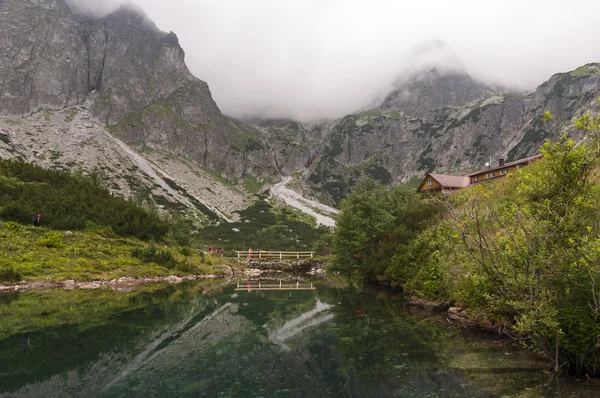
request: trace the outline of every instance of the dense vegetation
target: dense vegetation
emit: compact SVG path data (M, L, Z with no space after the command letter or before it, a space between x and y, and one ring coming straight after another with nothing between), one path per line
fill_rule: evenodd
M265 250L287 250L310 251L317 240L328 230L324 227L315 228L313 220L299 212L286 206L274 205L263 198L248 208L239 212L240 221L232 223L222 223L200 229L193 239L194 244L204 248L211 246L228 250L244 250L261 248Z
M403 186L398 186L391 189L371 181L362 179L348 199L341 202L341 214L338 218L333 251L335 258L334 268L344 275L352 277L358 277L372 282L384 280L388 280L388 275L400 276L397 273L410 268L412 259L404 255L415 238L425 229L438 219L442 209L440 205L431 201L424 201L415 191Z
M22 162L0 160L0 218L21 223L30 223L34 214L41 213L41 221L43 225L60 230L82 230L91 223L110 228L119 235L134 236L143 239L161 239L169 230L169 224L158 217L158 215L141 208L132 202L113 195L105 188L99 185L99 178L95 173L87 177L80 174L72 174L44 169L38 166Z
M446 198L428 197L416 198L398 188L388 190L373 184L363 184L341 205L342 211L334 238L335 269L344 274L370 281L384 281L401 286L409 294L430 300L446 301L467 307L472 318L484 323L505 325L522 336L526 336L531 345L554 360L556 370L563 368L582 374L597 374L600 363L600 261L600 190L598 161L600 157L600 116L594 118L589 113L576 120L576 127L587 132L586 140L578 145L566 136L555 142L546 142L541 149L543 159L498 181L468 188ZM439 205L444 207L444 217L438 218ZM544 121L550 121L551 115L547 114Z

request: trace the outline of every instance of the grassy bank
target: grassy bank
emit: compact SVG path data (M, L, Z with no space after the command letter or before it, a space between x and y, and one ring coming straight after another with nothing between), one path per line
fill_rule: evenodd
M209 257L205 257L202 252L189 247L189 231L183 234L179 224L154 210L145 209L132 201L114 195L101 184L98 174L93 172L88 175L49 170L28 163L0 160L0 282L32 281L91 280L119 278L123 276L140 277L199 274L220 274L223 270ZM33 215L41 212L41 227L34 228L31 224Z
M222 269L210 258L197 251L188 248L171 245L148 243L132 237L122 237L101 228L90 228L70 234L46 228L35 228L11 222L0 222L0 281L58 281L71 279L80 280L112 279L127 276L139 277L196 274L222 274Z

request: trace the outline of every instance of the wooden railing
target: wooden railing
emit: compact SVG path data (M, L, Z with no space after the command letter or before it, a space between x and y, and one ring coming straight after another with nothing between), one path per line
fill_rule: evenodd
M289 282L284 282L280 279L279 283L247 282L237 283L237 286L235 290L240 291L265 290L315 290L313 283Z
M299 259L304 259L313 258L315 252L309 251L304 252L284 251L265 251L261 250L259 251L236 251L238 259L266 260L276 260Z

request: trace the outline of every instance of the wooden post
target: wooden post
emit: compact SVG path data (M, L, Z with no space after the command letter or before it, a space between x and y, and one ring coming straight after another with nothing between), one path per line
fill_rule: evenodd
M313 258L313 252L310 252L310 258Z
M263 258L261 257L262 255L262 252L259 248L259 259Z
M299 281L297 281L297 284L296 289L300 288L299 287Z
M280 283L279 287L281 290L282 286L282 281L280 278Z
M282 252L280 252L280 262L282 259Z
M261 289L261 282L259 282L259 287L257 288Z
M297 259L299 259L299 252L297 252Z
M313 287L313 283L311 281L311 290Z

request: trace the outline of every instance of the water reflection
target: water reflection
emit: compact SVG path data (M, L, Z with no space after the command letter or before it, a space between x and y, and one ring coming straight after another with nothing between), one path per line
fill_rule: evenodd
M333 319L333 315L329 310L331 306L322 302L317 300L315 308L305 312L275 328L268 331L268 340L277 345L290 352L291 348L285 344L285 341L290 339L296 336L307 328L314 328L325 322L329 321Z
M554 386L545 361L508 341L459 329L440 318L411 313L399 297L378 292L333 288L321 283L316 291L234 291L235 286L219 286L211 282L146 286L131 292L97 291L77 291L27 292L0 296L0 397L80 396L93 397L257 397L261 396L326 397L332 396L471 397L505 396L524 397L600 396L600 390L592 383L582 385L568 381L559 388Z

